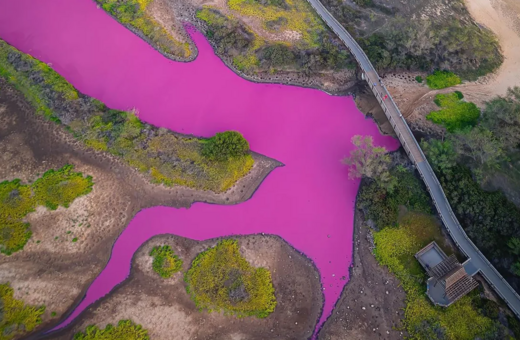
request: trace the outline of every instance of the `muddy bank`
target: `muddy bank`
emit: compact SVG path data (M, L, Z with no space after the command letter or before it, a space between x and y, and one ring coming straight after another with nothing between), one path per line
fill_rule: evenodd
M0 255L0 282L10 282L15 292L15 297L33 305L45 305L46 309L40 329L52 324L81 298L85 290L106 264L115 240L137 212L144 208L159 205L178 207L189 207L195 200L221 204L234 204L249 199L261 182L279 163L261 155L255 155L256 160L254 170L227 192L219 195L208 191L199 191L183 188L169 188L151 184L141 174L108 155L87 149L60 126L36 116L33 109L13 90L0 80L0 181L19 178L24 182L32 181L49 169L61 167L66 164L73 164L76 170L93 177L94 185L93 192L74 201L68 209L61 207L53 212L41 207L28 215L27 220L31 225L33 235L23 250L10 256ZM57 314L56 318L51 317L52 312ZM77 238L77 242L72 242L72 238Z
M152 269L152 258L148 254L155 245L170 245L184 262L182 272L188 270L191 262L198 253L217 244L217 239L200 242L171 235L159 235L144 243L134 255L130 277L107 297L100 300L88 308L70 327L49 337L55 339L71 339L75 333L82 330L88 325L95 324L102 328L108 323L116 324L120 319L130 319L146 328L151 339L159 340L212 339L245 339L249 340L280 339L291 339L298 340L307 339L311 336L320 313L323 300L318 272L311 261L296 251L279 237L255 235L238 237L241 254L254 266L267 268L271 272L277 300L275 311L265 319L250 317L242 318L204 311L199 311L186 293L183 273L177 273L169 279L160 278Z
M319 340L341 340L345 339L354 340L379 339L391 340L403 338L403 333L399 329L404 313L406 295L402 289L398 280L386 268L379 265L372 253L373 245L369 228L364 225L362 213L355 212L353 261L350 279L343 292L331 316L324 325L319 334Z

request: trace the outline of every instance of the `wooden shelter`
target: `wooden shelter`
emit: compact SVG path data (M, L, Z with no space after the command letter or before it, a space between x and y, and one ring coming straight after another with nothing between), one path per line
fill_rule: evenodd
M465 295L478 286L478 283L472 276L468 275L463 265L457 259L454 255L447 256L434 241L416 253L416 257L427 272L430 277L428 280L428 289L427 293L431 300L436 304L447 307Z

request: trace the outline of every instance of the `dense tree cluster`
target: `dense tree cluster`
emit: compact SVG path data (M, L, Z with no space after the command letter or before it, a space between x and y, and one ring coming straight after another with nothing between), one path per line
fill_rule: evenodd
M477 126L469 127L449 133L444 141L433 139L422 142L423 149L438 176L456 215L472 240L495 264L499 270L512 280L517 287L517 279L512 279L513 275L520 276L520 209L510 202L502 192L491 192L483 190L480 184L507 163L508 158L518 156L520 143L520 88L517 87L509 90L505 97L498 97L486 103L482 116Z
M208 159L220 161L225 161L231 158L244 157L249 151L249 144L245 138L237 131L226 131L222 133L217 133L211 138L205 141L202 151L202 155Z
M318 47L289 46L281 43L268 43L254 49L255 37L253 33L237 20L227 17L212 9L206 8L198 12L197 16L205 22L208 28L206 34L209 39L214 42L218 53L228 55L233 58L240 57L250 54L259 62L254 64L253 70L263 71L274 70L298 70L307 74L314 71L321 71L327 69L337 70L347 68L355 68L355 62L342 44L334 41L328 33L320 33ZM281 17L265 23L268 28L275 29L284 24L285 18Z
M355 5L341 0L324 0L324 4L339 21L358 41L374 65L381 70L408 69L430 71L438 69L452 71L466 79L473 79L493 71L501 64L503 60L498 43L490 31L477 27L469 19L469 15L460 1L455 1L448 3L457 14L441 20L430 18L413 19L399 13L396 8L386 6L383 2L375 0L354 0ZM379 24L377 29L368 29L377 18Z

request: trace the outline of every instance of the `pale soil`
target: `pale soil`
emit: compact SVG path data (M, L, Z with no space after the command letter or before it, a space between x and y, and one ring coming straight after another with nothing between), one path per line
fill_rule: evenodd
M404 301L406 296L398 281L386 268L379 265L372 253L373 245L368 227L364 226L361 213L356 212L355 219L353 264L350 279L343 292L332 314L323 327L319 335L319 340L362 340L383 339L387 340L402 339L404 334L400 330L405 305Z
M491 94L493 96L506 94L507 87L520 86L520 2L517 0L466 0L466 5L473 18L480 24L485 26L496 34L503 52L505 59L503 64L494 76L491 76L488 82L484 87L483 92Z
M41 207L27 217L33 235L23 250L8 256L0 254L0 282L9 282L15 291L15 298L22 298L27 303L47 306L40 329L59 320L49 318L52 311L56 312L59 318L81 297L82 293L102 269L108 260L112 246L118 236L136 213L143 208L160 205L179 207L189 207L195 200L220 204L235 204L249 199L265 177L281 163L260 155L254 155L256 161L252 171L227 192L220 194L177 187L171 188L150 184L143 175L103 153L97 153L86 149L59 126L35 115L33 109L20 99L19 95L0 82L0 181L19 178L24 182L32 182L47 170L59 168L66 164L73 164L76 170L93 177L94 184L92 193L75 200L68 209L60 207L54 212ZM71 242L74 237L79 238L76 243Z
M119 286L108 296L86 310L74 325L63 332L53 335L52 339L71 339L73 334L92 324L103 328L109 323L115 324L122 319L130 319L148 329L150 338L155 340L224 339L242 340L287 339L301 340L309 338L312 334L323 302L318 272L310 260L296 251L279 237L255 235L238 237L241 254L254 266L267 268L271 272L277 300L275 311L265 319L250 317L242 318L204 311L199 311L187 295L182 273L177 273L169 279L164 279L152 270L152 259L148 254L155 245L170 245L183 261L183 272L188 270L191 262L198 253L217 244L217 239L199 242L171 235L159 235L146 242L135 254L129 279Z
M440 90L431 90L424 84L417 83L414 79L416 75L426 76L425 74L413 73L389 74L384 77L385 83L404 115L414 128L430 133L439 134L445 130L425 120L425 115L437 107L432 103L434 96L438 93L444 93L459 90L464 94L466 100L473 102L482 108L486 101L498 95L505 95L508 87L520 86L520 2L513 0L466 0L467 9L477 23L486 27L495 33L501 46L504 57L504 63L494 74L483 77L474 82L470 82L446 89Z

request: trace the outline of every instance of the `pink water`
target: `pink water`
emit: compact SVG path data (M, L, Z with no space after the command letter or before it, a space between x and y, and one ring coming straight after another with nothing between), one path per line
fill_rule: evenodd
M201 34L194 31L191 35L199 49L199 57L193 63L178 63L166 59L102 11L90 0L19 0L0 2L0 37L24 52L48 63L82 92L96 98L117 109L137 108L143 121L177 131L208 137L219 131L238 130L248 139L253 150L283 162L285 166L272 172L249 201L233 206L222 206L196 203L189 209L158 207L147 209L138 213L115 243L109 263L89 288L83 301L59 328L68 324L93 302L102 297L128 276L132 256L141 244L154 235L168 233L199 240L228 235L262 233L279 235L314 261L320 272L325 300L322 314L316 329L320 327L332 310L348 278L352 252L354 201L360 182L347 179L347 169L339 162L352 148L350 140L354 134L373 135L376 144L395 150L398 144L394 139L380 135L375 124L359 113L351 97L333 97L317 90L269 84L255 84L237 76L224 65Z

